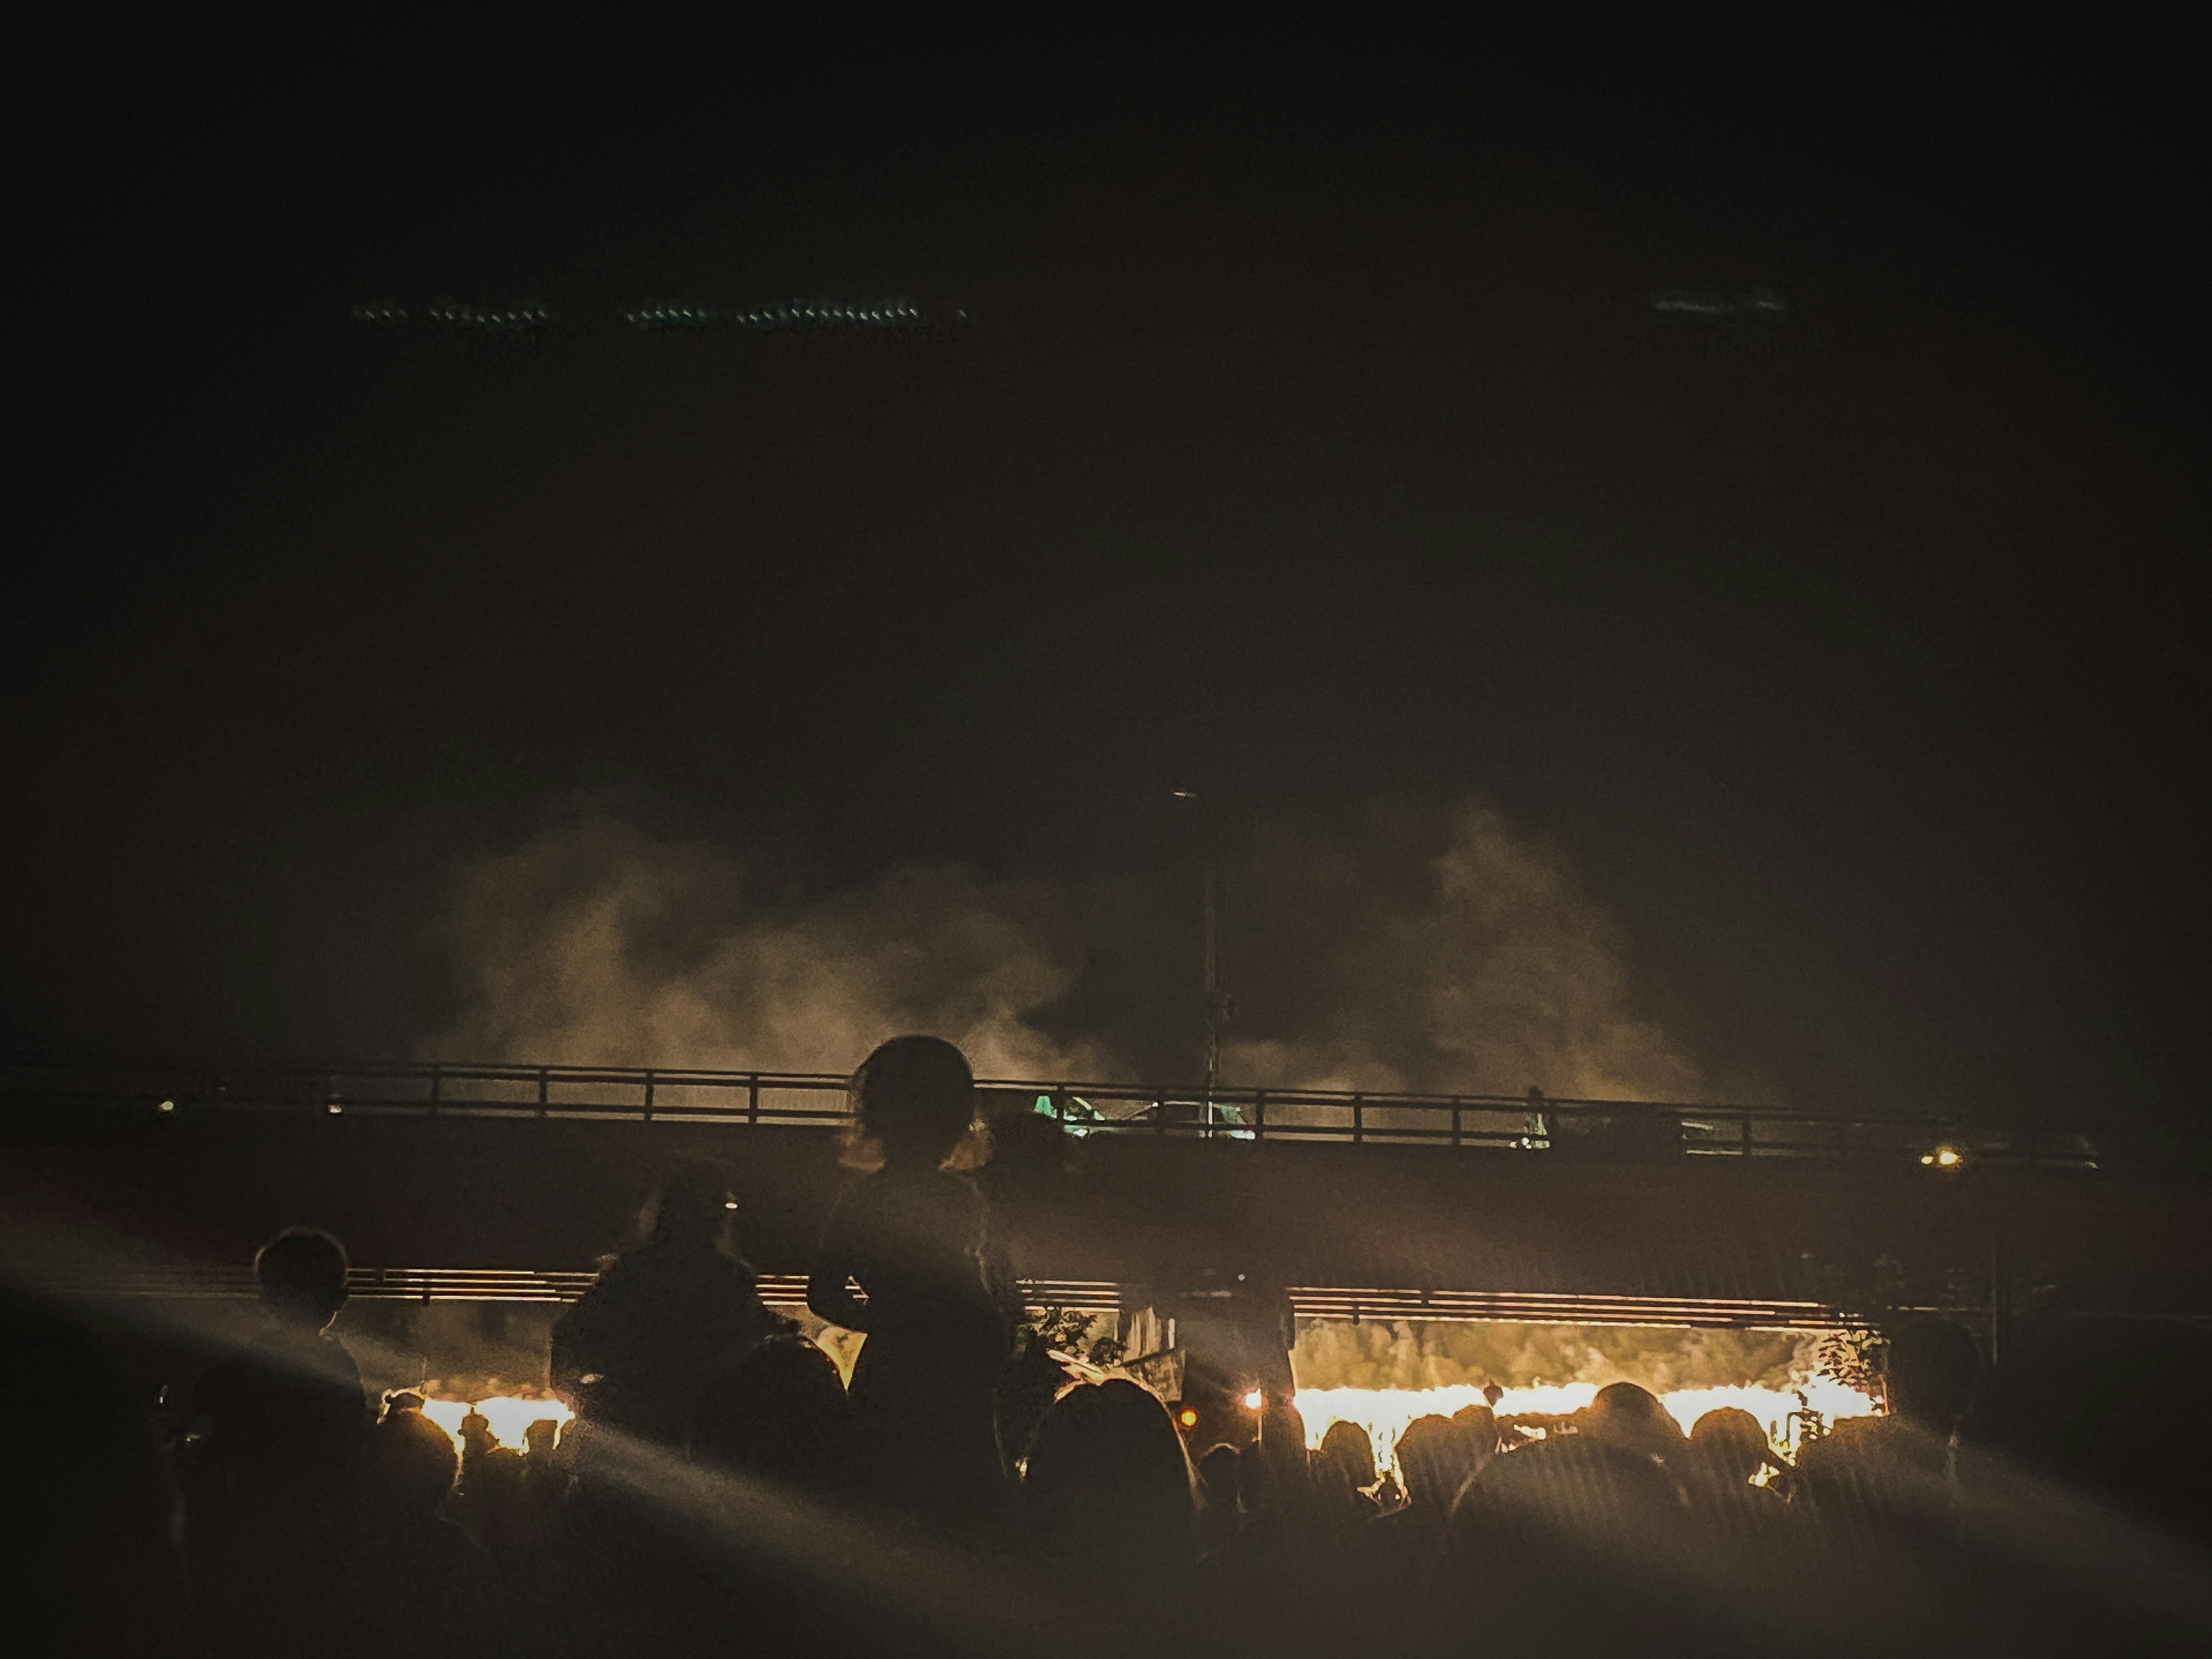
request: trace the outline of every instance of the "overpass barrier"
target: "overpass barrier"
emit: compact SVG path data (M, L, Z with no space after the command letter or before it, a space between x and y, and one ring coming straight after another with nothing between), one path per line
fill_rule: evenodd
M1798 1159L2096 1170L2117 1155L2171 1174L2212 1174L2212 1148L2161 1146L2153 1153L2090 1127L2009 1126L1972 1118L1907 1113L1820 1114L1765 1107L1678 1102L1556 1098L1533 1090L1523 1095L1439 1095L1218 1086L1207 1090L1049 1080L984 1079L980 1085L988 1113L1031 1112L1056 1121L1073 1136L1410 1146L1621 1162L1666 1158ZM15 1065L0 1067L0 1109L17 1122L35 1111L130 1109L166 1117L237 1112L680 1121L843 1129L851 1121L843 1074L428 1061L329 1066Z

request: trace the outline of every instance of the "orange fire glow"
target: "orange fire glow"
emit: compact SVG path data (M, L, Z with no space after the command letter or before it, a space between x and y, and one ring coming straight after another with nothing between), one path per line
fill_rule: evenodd
M1448 1416L1467 1406L1486 1403L1480 1387L1455 1385L1425 1389L1300 1389L1294 1398L1306 1428L1310 1447L1317 1448L1330 1423L1340 1420L1356 1423L1368 1431L1380 1462L1389 1465L1398 1437L1415 1417L1431 1413ZM1787 1448L1793 1441L1789 1416L1800 1408L1795 1391L1753 1385L1675 1390L1658 1396L1686 1432L1705 1412L1724 1407L1742 1407L1759 1420L1776 1445ZM1501 1417L1519 1414L1565 1415L1589 1405L1598 1391L1597 1382L1506 1388L1496 1410ZM1830 1419L1872 1414L1875 1407L1868 1395L1832 1380L1812 1379L1796 1386L1805 1394L1808 1407Z

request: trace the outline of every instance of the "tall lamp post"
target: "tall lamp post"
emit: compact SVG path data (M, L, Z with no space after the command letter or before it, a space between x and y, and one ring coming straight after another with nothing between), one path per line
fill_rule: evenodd
M1212 1102L1218 1079L1220 1030L1224 1010L1219 985L1218 908L1218 870L1216 861L1209 854L1205 869L1203 904L1204 968L1203 973L1206 1017L1206 1099L1210 1123Z
M1201 817L1199 828L1205 856L1201 919L1203 944L1203 987L1205 997L1206 1045L1205 1100L1209 1121L1218 1079L1221 1026L1226 1009L1220 988L1218 944L1218 871L1210 837ZM1191 803L1194 810L1200 810L1197 791L1178 788L1172 792L1176 799Z

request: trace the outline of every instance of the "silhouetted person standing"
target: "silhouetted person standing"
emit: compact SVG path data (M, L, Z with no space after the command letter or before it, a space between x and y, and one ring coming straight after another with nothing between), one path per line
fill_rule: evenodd
M1407 1617L1426 1588L1458 1492L1488 1462L1489 1451L1478 1453L1479 1442L1455 1421L1431 1413L1415 1419L1399 1437L1394 1452L1404 1476L1405 1504L1368 1522L1352 1541L1351 1558L1361 1574L1360 1599L1391 1638L1382 1643L1383 1651L1395 1653Z
M189 1509L190 1556L209 1637L219 1646L251 1651L295 1650L327 1640L328 1598L351 1555L357 1514L360 1463L368 1419L360 1376L351 1355L326 1329L347 1298L345 1251L335 1237L297 1227L276 1236L255 1257L264 1322L253 1346L211 1366L191 1392L193 1436L184 1461Z
M1686 1449L1668 1462L1684 1487L1692 1511L1716 1537L1740 1546L1764 1545L1768 1535L1794 1519L1778 1486L1752 1485L1753 1478L1765 1469L1786 1472L1787 1466L1774 1450L1759 1420L1741 1408L1721 1407L1702 1414L1692 1426Z
M1710 1640L1683 1615L1697 1607L1683 1543L1685 1510L1679 1486L1653 1458L1585 1432L1548 1438L1493 1461L1462 1489L1450 1513L1429 1595L1413 1620L1403 1651L1426 1659L1475 1651L1613 1657L1629 1654L1704 1654L1741 1650Z
M1621 1381L1601 1389L1588 1408L1581 1415L1580 1433L1638 1455L1667 1462L1676 1458L1686 1446L1686 1439L1678 1424L1654 1395L1639 1385Z
M1973 1337L1955 1322L1936 1318L1914 1318L1892 1327L1881 1352L1887 1413L1880 1417L1846 1419L1800 1452L1791 1500L1806 1504L1837 1536L1864 1530L1927 1542L1949 1538L1954 1520L1949 1475L1950 1443L1979 1382L1981 1358Z
M835 1364L817 1345L799 1335L773 1337L755 1347L739 1364L710 1379L698 1397L688 1449L698 1462L781 1484L816 1498L842 1495L849 1478L852 1404Z
M851 1381L859 1479L890 1507L966 1531L982 1529L1000 1518L1008 1492L994 1420L994 1389L1010 1354L1010 1334L1000 1294L987 1282L981 1256L988 1226L985 1202L970 1182L943 1167L969 1132L976 1109L972 1073L957 1048L937 1037L905 1036L879 1046L853 1076L855 1130L882 1150L882 1168L847 1193L829 1218L808 1288L809 1307L825 1322L866 1334Z
M1220 1443L1209 1449L1197 1462L1196 1472L1201 1501L1197 1521L1197 1546L1201 1557L1227 1545L1236 1536L1241 1523L1237 1492L1239 1453L1236 1446Z
M1501 1433L1492 1405L1484 1404L1463 1407L1449 1418L1455 1431L1463 1437L1474 1468L1478 1468L1501 1450Z
M453 1443L438 1425L421 1414L416 1395L397 1395L369 1435L364 1456L360 1597L353 1645L357 1653L421 1659L480 1654L494 1622L491 1565L465 1531L441 1512L453 1489L459 1462Z
M1418 1550L1430 1552L1439 1539L1460 1489L1488 1462L1490 1452L1455 1421L1431 1414L1414 1419L1399 1437L1395 1451L1403 1474L1407 1503L1400 1509L1378 1519L1375 1535L1401 1540L1415 1540Z
M1097 1587L1127 1586L1136 1589L1158 1616L1171 1611L1158 1603L1184 1589L1196 1559L1194 1480L1182 1443L1165 1407L1148 1389L1125 1378L1079 1384L1063 1393L1042 1419L1029 1449L1023 1490L1024 1541L1030 1559L1068 1581Z
M1312 1462L1313 1479L1324 1503L1340 1524L1358 1524L1378 1515L1380 1507L1367 1490L1376 1483L1377 1469L1371 1439L1363 1426L1340 1419L1329 1425Z
M549 1367L552 1386L591 1422L674 1445L682 1444L700 1389L710 1375L735 1362L772 1327L757 1294L753 1271L730 1252L726 1240L735 1203L722 1170L709 1163L681 1164L665 1182L645 1214L648 1242L608 1263L586 1295L562 1316L552 1334Z

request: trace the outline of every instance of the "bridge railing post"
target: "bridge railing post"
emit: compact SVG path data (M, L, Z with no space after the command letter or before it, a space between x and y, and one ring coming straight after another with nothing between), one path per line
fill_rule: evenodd
M433 1062L429 1069L428 1112L433 1116L437 1115L441 1097L442 1082L442 1064L438 1062Z
M550 1068L540 1066L537 1072L537 1096L538 1115L541 1119L549 1115L550 1092Z
M748 1078L748 1093L746 1121L749 1126L757 1126L759 1121L760 1083L758 1073L750 1073Z
M1454 1096L1450 1107L1450 1144L1455 1150L1462 1146L1462 1103L1459 1097Z
M1253 1105L1253 1137L1255 1141L1264 1139L1266 1131L1266 1089L1255 1089Z
M1364 1097L1358 1093L1355 1093L1352 1099L1352 1140L1356 1145L1364 1141Z
M645 1121L650 1122L653 1115L654 1103L655 1079L653 1070L647 1068L644 1076L643 1116Z

